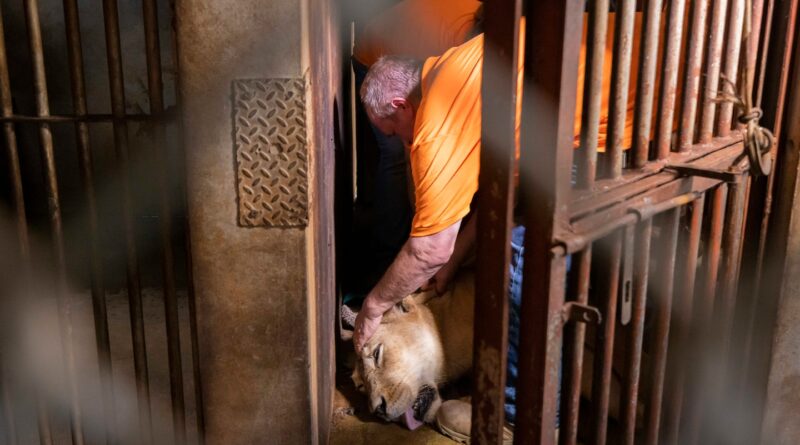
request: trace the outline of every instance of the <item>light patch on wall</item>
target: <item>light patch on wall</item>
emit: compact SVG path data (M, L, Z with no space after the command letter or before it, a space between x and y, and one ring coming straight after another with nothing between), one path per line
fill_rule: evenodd
M249 227L305 227L308 223L308 150L305 105L305 81L301 78L271 78L267 79L236 79L232 83L233 134L237 175L238 225Z

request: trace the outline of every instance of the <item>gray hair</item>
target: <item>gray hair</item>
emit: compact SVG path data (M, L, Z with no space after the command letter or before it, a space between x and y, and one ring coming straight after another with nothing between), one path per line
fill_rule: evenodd
M411 99L413 95L418 95L420 82L422 65L420 61L412 58L397 56L383 56L378 59L369 70L360 89L361 101L369 113L378 118L384 118L389 116L394 112L391 103L392 99L399 98Z

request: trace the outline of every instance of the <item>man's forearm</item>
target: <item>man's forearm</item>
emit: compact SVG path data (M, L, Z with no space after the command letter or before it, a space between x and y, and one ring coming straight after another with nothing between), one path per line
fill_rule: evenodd
M362 310L368 311L367 315L373 317L381 315L406 296L416 290L436 273L449 259L452 254L460 223L459 221L440 232L426 237L411 237L405 244L390 267L369 295Z

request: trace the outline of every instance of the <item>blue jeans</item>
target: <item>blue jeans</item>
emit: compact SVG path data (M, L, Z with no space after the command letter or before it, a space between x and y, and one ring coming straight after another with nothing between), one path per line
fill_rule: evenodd
M507 421L513 424L515 420L516 410L516 387L518 376L520 317L520 312L522 293L524 242L525 226L516 226L512 229L511 244L511 257L509 267L509 326L507 371L505 393L505 416ZM556 427L559 427L559 415L561 372L559 368L559 384L556 417ZM567 271L571 265L571 256L567 256Z

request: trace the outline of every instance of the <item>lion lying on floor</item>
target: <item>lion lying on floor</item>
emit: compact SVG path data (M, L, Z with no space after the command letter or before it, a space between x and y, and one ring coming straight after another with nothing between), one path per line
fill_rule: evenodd
M432 422L442 402L439 390L444 383L456 381L471 372L473 354L474 280L472 270L466 270L459 273L447 292L437 297L433 291L410 294L385 315L380 326L372 338L367 342L356 361L352 377L357 388L369 397L369 406L372 413L388 421L396 421L409 416L419 421ZM585 349L582 393L586 398L591 392L591 350ZM609 412L612 417L619 417L619 382L616 377L612 382L612 394ZM356 314L346 306L342 306L343 321L352 326ZM342 335L347 339L352 333L348 332Z

